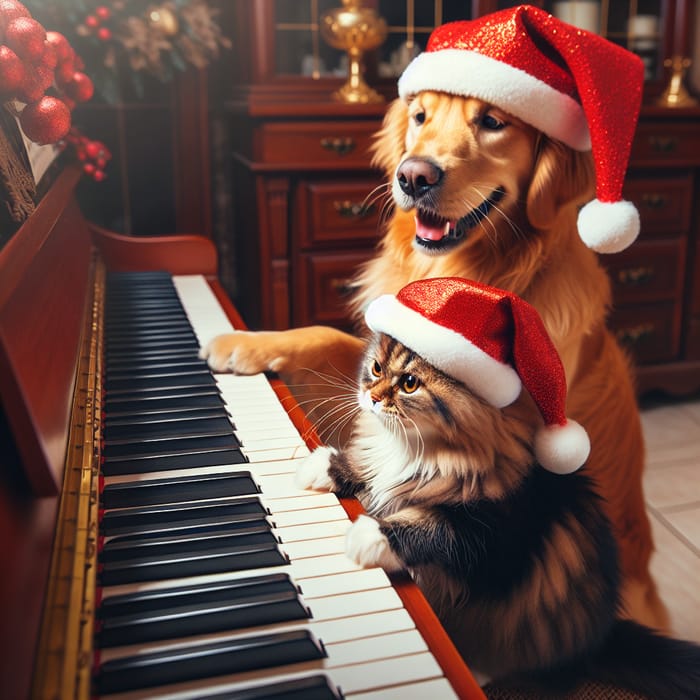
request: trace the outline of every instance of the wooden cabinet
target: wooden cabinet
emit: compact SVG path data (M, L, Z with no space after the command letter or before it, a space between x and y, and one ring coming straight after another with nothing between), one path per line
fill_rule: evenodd
M370 166L372 136L379 128L387 104L349 105L334 101L331 96L344 80L324 73L316 78L303 74L304 52L314 47L314 22L311 12L314 0L237 0L228 7L238 31L237 43L244 58L234 66L233 85L224 113L231 144L231 195L233 199L233 235L227 254L231 260L232 278L223 280L251 327L275 329L318 323L347 327L344 300L353 271L371 255L381 233L382 197L373 195L384 178ZM688 2L647 3L661 16L658 38L661 46L654 75L646 83L644 108L633 147L625 195L639 206L643 229L639 241L621 254L601 257L613 281L614 299L610 323L639 366L639 391L659 388L673 392L700 389L700 257L698 200L700 171L700 108L672 109L650 106L667 82L662 57L687 50ZM505 3L419 0L414 4L424 37L436 7L443 7L445 21L496 9ZM607 23L610 39L624 43L625 14L615 15L623 3L616 3ZM372 84L390 101L396 94L396 77L379 79L376 64ZM316 50L329 66L342 55L322 46ZM401 33L405 16L391 19L394 46ZM374 0L381 13L395 12L399 2ZM318 12L341 4L339 0L320 0Z
M640 394L656 388L672 393L685 393L700 389L700 290L697 272L700 263L698 195L700 191L700 109L670 109L644 107L633 145L624 196L635 203L640 213L641 233L638 242L620 254L600 257L610 274L613 285L614 303L610 323L620 342L629 349L637 365L638 385Z

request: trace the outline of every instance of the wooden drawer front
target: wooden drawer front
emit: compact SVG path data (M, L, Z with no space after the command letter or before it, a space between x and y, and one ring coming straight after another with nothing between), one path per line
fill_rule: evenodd
M614 310L610 320L610 326L621 345L631 352L636 362L645 363L668 361L676 358L679 350L678 344L677 319L676 307L672 303L647 305L638 307L625 307Z
M306 122L302 123L265 123L259 130L257 155L266 164L286 165L297 169L328 168L369 167L370 156L369 148L379 125L374 122Z
M693 185L692 177L689 172L687 176L664 179L637 178L631 177L625 182L624 197L635 203L640 213L641 225L641 233L642 237L667 236L675 236L687 232L690 225Z
M678 300L682 294L685 244L685 240L679 241L641 241L621 253L611 256L602 256L601 260L607 269L611 279L615 303L634 303L645 301Z
M308 246L357 240L371 242L375 242L379 235L379 213L383 200L379 200L371 193L380 183L371 179L358 182L312 183L305 187L309 217L309 224L302 232L302 244Z
M295 324L306 325L317 323L324 323L348 328L350 324L347 313L347 300L352 291L350 283L359 266L373 255L373 250L340 253L336 254L324 253L302 255L300 264L299 303L296 313Z
M630 164L634 166L650 166L662 164L695 166L700 163L700 131L696 122L678 122L674 121L667 124L639 123L631 149Z

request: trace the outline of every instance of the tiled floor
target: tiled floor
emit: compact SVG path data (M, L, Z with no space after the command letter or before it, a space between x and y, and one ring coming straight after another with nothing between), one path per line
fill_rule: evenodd
M684 402L665 400L646 400L641 403L643 424L647 451L647 465L644 481L645 495L655 539L656 551L652 560L652 571L656 579L663 599L669 609L675 635L700 642L700 395Z

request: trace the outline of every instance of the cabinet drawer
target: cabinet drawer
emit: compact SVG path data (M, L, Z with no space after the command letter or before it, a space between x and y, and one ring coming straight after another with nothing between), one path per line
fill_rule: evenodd
M642 237L676 236L687 232L690 225L693 185L692 175L688 173L685 177L661 178L637 178L630 176L624 185L624 197L635 203L640 213L641 225L641 233Z
M665 304L653 304L636 307L623 307L615 309L611 315L610 326L621 345L630 351L636 362L640 364L673 360L678 356L679 348L677 307L671 303Z
M305 122L301 123L270 123L262 125L256 134L257 140L256 157L266 164L286 165L295 169L369 167L370 157L369 149L379 125L374 122Z
M373 254L372 250L337 253L319 253L302 255L300 259L300 278L297 286L299 302L295 312L295 324L300 325L323 323L348 328L350 324L347 311L347 302L352 290L350 286L351 280L361 264L368 260Z
M602 256L601 260L610 275L615 303L634 303L645 301L679 300L683 287L683 275L685 256L685 239L664 241L640 241L628 249L614 256Z
M379 199L372 193L380 183L371 179L352 182L332 182L310 183L303 186L302 195L308 216L308 223L301 230L301 244L307 247L320 244L345 243L352 241L364 241L368 244L375 243L379 235L379 213L384 199Z
M666 123L639 123L632 146L630 158L630 164L634 166L677 165L697 165L700 161L700 131L696 122L682 122L673 120Z

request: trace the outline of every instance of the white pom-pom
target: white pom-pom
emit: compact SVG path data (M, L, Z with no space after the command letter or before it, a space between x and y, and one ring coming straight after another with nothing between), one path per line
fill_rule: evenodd
M535 436L535 456L538 462L547 470L557 474L566 474L574 472L584 464L590 452L590 442L584 427L572 420L568 420L565 425L548 425L538 431Z
M635 206L631 202L622 200L617 202L603 202L596 199L586 204L580 211L578 217L578 228L579 234L585 245L599 253L614 253L622 251L634 242L640 232L640 221L639 214Z

